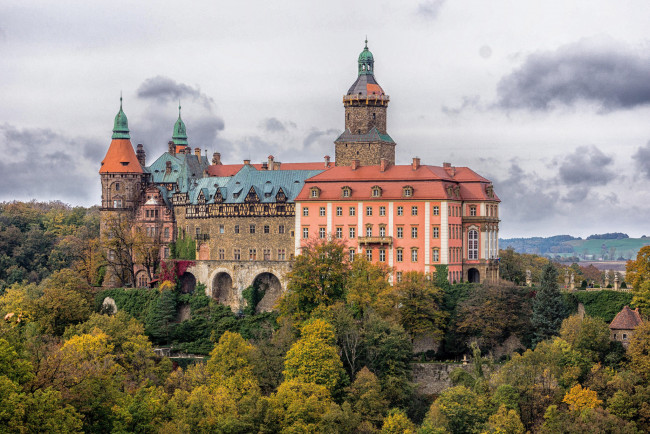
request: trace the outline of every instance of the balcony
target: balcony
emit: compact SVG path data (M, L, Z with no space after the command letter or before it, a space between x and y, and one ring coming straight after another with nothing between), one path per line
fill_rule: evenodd
M371 244L388 245L392 245L393 240L391 236L385 236L383 237L379 236L375 236L377 237L371 236L373 237L358 237L358 240L359 244Z

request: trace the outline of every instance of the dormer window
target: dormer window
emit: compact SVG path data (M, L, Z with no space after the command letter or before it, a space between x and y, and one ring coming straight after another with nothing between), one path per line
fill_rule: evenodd
M310 190L310 197L313 198L318 198L320 194L320 189L317 187L311 187Z
M412 197L413 193L413 187L409 186L404 186L403 189L403 196L406 197Z
M348 198L346 197L351 197L351 191L350 187L346 186L342 187L342 197Z
M378 186L373 186L371 192L372 197L381 197L382 189Z

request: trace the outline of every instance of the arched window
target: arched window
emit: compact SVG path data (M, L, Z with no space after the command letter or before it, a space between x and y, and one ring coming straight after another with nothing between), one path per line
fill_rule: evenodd
M473 229L468 232L468 260L478 260L478 231Z
M119 183L115 183L115 191L120 191L120 183L118 182Z

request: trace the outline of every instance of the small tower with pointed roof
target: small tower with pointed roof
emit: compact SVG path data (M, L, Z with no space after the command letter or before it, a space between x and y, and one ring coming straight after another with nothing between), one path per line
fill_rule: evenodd
M183 153L188 144L186 129L185 125L181 117L181 107L180 102L178 107L179 111L179 115L177 120L174 126L172 138L175 149L175 153Z
M374 75L374 58L368 47L366 38L365 46L358 59L358 75L356 80L343 98L343 102L345 110L345 130L335 142L335 160L337 166L350 166L355 159L362 165L380 165L382 158L386 163L395 164L395 143L387 132L387 109L389 98L377 82Z

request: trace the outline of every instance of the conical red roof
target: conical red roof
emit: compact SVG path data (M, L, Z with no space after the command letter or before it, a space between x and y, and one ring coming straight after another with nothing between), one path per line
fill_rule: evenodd
M106 155L102 161L99 173L143 173L142 168L137 158L132 145L129 139L113 139L110 145Z

